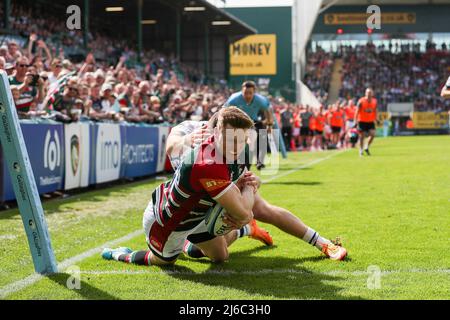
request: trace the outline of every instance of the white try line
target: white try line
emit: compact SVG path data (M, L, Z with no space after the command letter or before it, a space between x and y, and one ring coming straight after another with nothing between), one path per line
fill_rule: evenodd
M96 247L64 261L58 264L58 272L64 272L69 267L83 260L101 252L106 247L113 247L132 239L139 235L143 235L143 231L139 229L123 237L105 243L100 246ZM11 294L32 285L42 279L45 276L35 273L21 280L12 283L5 286L0 289L0 300ZM263 180L263 184L274 180L278 178L284 177L298 171L316 164L329 159L347 150L341 150L323 158L317 159L266 180Z
M267 269L248 271L224 270L209 270L202 272L187 271L167 270L152 270L110 270L106 271L98 270L81 270L79 274L82 275L163 275L167 274L193 276L216 275L222 276L239 275L256 275L279 274L286 274L317 275L340 275L363 276L372 275L374 272L363 270L347 271L341 270L318 272L313 272L305 270L287 269ZM400 270L381 270L380 273L382 275L408 273L409 274L450 274L450 269L407 269L403 270L399 269Z

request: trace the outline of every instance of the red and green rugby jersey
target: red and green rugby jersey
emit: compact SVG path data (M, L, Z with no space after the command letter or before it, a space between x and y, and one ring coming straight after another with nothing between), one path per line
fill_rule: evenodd
M206 212L213 206L217 204L216 200L221 196L242 176L245 171L245 165L235 163L231 164L227 164L224 158L216 159L216 155L214 145L214 138L212 135L208 140L185 155L182 162L178 167L172 179L156 188L152 195L155 216L158 223L168 231L182 231L189 230L198 225L204 219Z

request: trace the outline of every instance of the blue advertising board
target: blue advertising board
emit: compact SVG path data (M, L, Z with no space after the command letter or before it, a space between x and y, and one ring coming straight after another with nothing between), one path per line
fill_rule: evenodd
M157 169L157 165L159 145L159 132L158 127L152 126L138 126L124 126L126 131L124 140L122 140L122 155L123 177L127 178L131 178L150 175L156 173Z
M66 190L113 181L123 178L133 178L150 175L163 171L166 157L165 152L165 144L170 127L164 127L141 124L94 123L65 125L51 121L50 122L22 120L21 125L39 194L50 193L59 190ZM15 196L8 170L0 152L0 202L14 200ZM72 139L77 136L75 149ZM65 150L66 146L72 146L71 150ZM69 162L71 168L65 168ZM74 155L74 150L80 151ZM71 159L65 159L69 154ZM74 167L74 163L79 165Z
M34 123L30 121L25 122L21 121L21 126L25 142L39 194L52 192L63 189L65 161L64 157L65 153L64 148L64 128L62 124L56 123ZM2 181L3 189L1 201L15 200L15 196L12 185L10 176L4 162L2 168L3 172Z

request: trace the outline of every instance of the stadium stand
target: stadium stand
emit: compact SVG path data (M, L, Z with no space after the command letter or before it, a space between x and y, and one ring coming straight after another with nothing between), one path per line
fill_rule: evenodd
M446 66L450 65L450 52L445 43L438 47L430 41L423 52L419 45L384 45L376 46L371 43L355 46L341 45L336 52L325 52L320 46L316 51L308 53L308 64L312 71L305 74L305 81L315 94L322 99L328 95L326 90L318 90L317 88L329 88L330 76L330 59L342 58L344 63L342 74L342 85L339 96L343 99L349 99L363 96L365 88L370 87L375 88L375 95L379 103L379 111L386 111L388 102L413 102L415 111L441 112L450 110L450 102L440 98L439 93L442 86L441 82L447 78L448 71Z
M178 62L173 55L169 56L150 50L144 50L142 57L143 69L136 65L136 52L126 38L121 40L97 31L95 23L91 28L87 53L83 56L82 37L80 32L67 30L63 26L65 20L57 19L48 12L37 15L29 8L13 3L10 21L16 33L2 42L0 49L0 69L5 69L10 77L10 82L17 109L21 118L45 117L65 122L77 121L81 119L155 123L177 123L187 119L207 119L224 103L230 92L225 83L212 78L206 79L202 72L188 65Z

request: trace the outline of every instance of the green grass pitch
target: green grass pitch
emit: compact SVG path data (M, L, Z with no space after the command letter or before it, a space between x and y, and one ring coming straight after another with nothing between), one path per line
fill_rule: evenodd
M272 180L261 187L261 194L272 203L289 209L325 237L340 236L349 253L348 259L344 263L327 260L314 248L270 225L260 224L272 234L275 246L269 248L250 238L240 239L231 246L229 262L219 265L212 264L205 258L197 260L182 256L174 267L166 268L137 266L103 260L97 252L75 262L80 269L81 289L70 290L65 286L70 275L63 273L41 279L10 293L11 284L33 275L32 262L21 219L17 210L0 212L0 291L5 299L286 299L450 299L450 293L450 136L426 137L377 138L371 150L373 156L360 158L356 149L340 152L290 153L288 159L282 160L278 178ZM161 180L148 180L81 194L67 199L44 202L44 207L53 245L58 263L141 229L143 211L154 188ZM143 234L139 234L120 244L136 249L146 248ZM368 272L368 268L380 269L379 286L371 286L374 273ZM297 171L291 170L331 155L331 157Z

